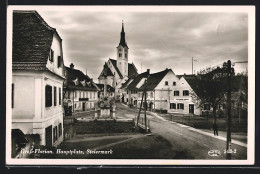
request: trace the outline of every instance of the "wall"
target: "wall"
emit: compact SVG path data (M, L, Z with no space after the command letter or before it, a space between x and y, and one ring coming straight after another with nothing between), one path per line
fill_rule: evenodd
M74 127L74 132L76 132L76 134L84 134L101 133L121 133L132 132L134 129L135 124L134 121L128 122L123 122L116 120L117 121L113 120L102 121L96 120L97 121L83 122L76 122L73 127Z
M46 67L51 71L59 75L64 77L63 74L63 67L64 69L63 60L62 49L61 42L60 42L58 37L55 33L53 37L53 41L51 47L51 48L54 52L53 62L52 63L49 59L47 62L47 63ZM61 56L62 58L61 67L58 68L58 56Z
M34 79L36 75L37 74L29 73L20 73L16 71L15 73L13 70L13 76L12 83L14 83L14 107L12 110L12 118L15 119L31 119L34 117L35 111L35 104L34 99L35 91L35 84Z

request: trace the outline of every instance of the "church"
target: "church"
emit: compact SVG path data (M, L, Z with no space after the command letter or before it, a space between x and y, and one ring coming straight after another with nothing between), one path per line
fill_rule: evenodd
M109 58L107 62L104 63L103 69L98 78L99 84L105 84L105 80L108 85L112 86L115 90L115 96L117 100L121 97L120 96L124 95L125 91L120 87L129 79L132 79L138 75L137 69L133 63L128 63L129 61L129 50L125 37L124 27L124 23L122 23L122 27L120 40L119 44L116 48L117 58L116 60L114 59Z

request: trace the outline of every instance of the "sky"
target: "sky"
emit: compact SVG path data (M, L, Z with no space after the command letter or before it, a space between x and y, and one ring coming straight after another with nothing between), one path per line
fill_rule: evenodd
M170 12L158 11L154 12L104 11L84 11L70 10L68 11L50 10L45 9L37 11L49 25L57 30L62 39L64 63L67 67L73 62L75 68L87 73L96 82L104 64L109 58L116 59L116 48L119 44L122 25L122 19L124 22L124 28L126 35L126 41L129 48L129 63L134 63L139 73L143 72L150 68L151 74L160 71L170 67L176 75L185 74L192 74L192 56L194 59L193 67L195 72L210 66L220 65L227 60L234 62L244 61L248 61L248 17L246 13L210 12ZM248 64L235 64L235 68L236 72L246 71Z

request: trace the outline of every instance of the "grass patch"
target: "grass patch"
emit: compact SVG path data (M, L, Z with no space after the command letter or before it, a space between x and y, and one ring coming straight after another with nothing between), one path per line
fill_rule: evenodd
M175 116L172 114L161 114L161 116L168 120L183 124L199 129L212 129L213 125L213 118L209 118L196 116ZM241 120L239 124L239 122L238 118L232 118L231 128L232 132L247 132L247 120L245 119ZM226 131L227 127L226 118L217 118L218 130L221 131Z

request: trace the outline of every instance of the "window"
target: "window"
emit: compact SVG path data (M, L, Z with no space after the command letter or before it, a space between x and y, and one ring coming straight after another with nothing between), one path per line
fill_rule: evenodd
M86 99L88 96L88 92L86 92Z
M173 86L176 86L176 82L173 82Z
M57 62L58 60L57 65L58 68L61 67L61 56L58 56Z
M58 135L59 137L62 136L62 125L63 124L59 123L58 130L59 134Z
M54 106L58 105L57 104L57 89L58 88L54 87Z
M168 81L165 81L165 85L168 85Z
M176 103L170 103L170 109L176 109Z
M127 101L128 103L128 99L127 97Z
M61 105L61 88L59 88L59 105Z
M125 58L127 58L127 53L125 53Z
M52 86L46 85L45 90L45 107L51 107L52 105Z
M53 142L54 142L58 139L57 132L58 134L57 130L57 126L53 128Z
M204 104L204 110L210 110L210 104Z
M184 90L183 92L183 96L189 96L189 91L188 90Z
M119 57L122 57L122 53L119 53Z
M177 109L184 109L184 104L182 103L178 103L177 105Z
M77 108L77 104L75 104L74 106L75 110Z
M90 92L90 99L92 99L92 92Z
M81 98L81 92L79 92L79 98Z
M153 98L153 92L151 92L150 95L151 98Z
M54 52L52 49L50 51L49 59L52 63L53 62Z
M179 96L179 91L174 91L174 96Z
M74 97L77 98L77 92L74 92Z
M12 83L12 90L11 103L12 108L14 108L14 83Z

